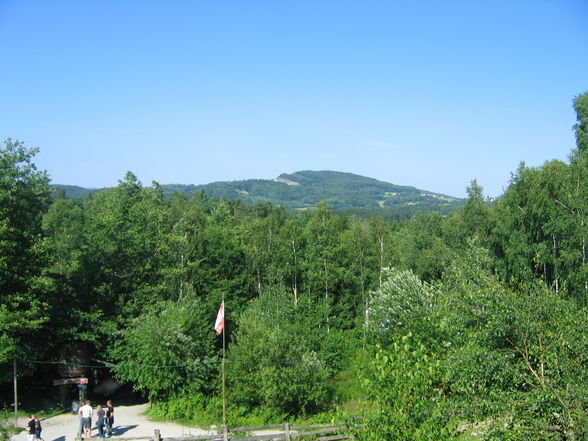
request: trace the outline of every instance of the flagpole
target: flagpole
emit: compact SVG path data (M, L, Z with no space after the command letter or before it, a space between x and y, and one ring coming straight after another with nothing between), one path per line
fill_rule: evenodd
M226 375L225 370L226 348L225 325L225 315L224 311L225 307L225 296L224 291L222 295L222 300L217 316L214 327L216 334L219 335L222 333L222 343L223 341L221 370L222 376L222 393L223 415L222 424L223 422L223 440L228 441L228 436L226 422Z
M223 344L223 348L222 371L222 384L223 406L223 425L226 429L226 386L225 363L225 327L224 325L222 330ZM224 306L224 293L223 291L222 300ZM223 312L224 314L224 309ZM224 321L224 316L223 319Z

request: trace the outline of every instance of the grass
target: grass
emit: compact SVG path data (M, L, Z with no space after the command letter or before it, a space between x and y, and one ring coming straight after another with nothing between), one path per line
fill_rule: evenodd
M331 409L317 414L296 416L281 415L270 409L259 408L252 411L232 405L227 407L227 417L230 427L251 427L285 423L287 422L299 426L329 423L342 420L348 415L358 415L366 404L362 400L356 369L349 369L338 374L330 380L328 387L332 392L332 401L336 405ZM222 423L222 400L218 397L204 397L194 394L188 397L181 397L151 405L146 414L152 421L169 421L188 426L193 426L206 429L212 426L220 427Z
M29 409L19 409L17 415L19 420L27 418L30 414L33 414L42 420L70 411L68 409L59 407L54 408L46 409L39 409L35 408ZM14 412L11 410L0 410L0 420L14 421Z

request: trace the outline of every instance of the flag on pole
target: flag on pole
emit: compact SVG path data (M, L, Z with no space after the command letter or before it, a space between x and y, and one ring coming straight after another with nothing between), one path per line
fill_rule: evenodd
M224 301L222 301L218 312L215 324L214 329L217 335L220 335L223 330L224 326Z

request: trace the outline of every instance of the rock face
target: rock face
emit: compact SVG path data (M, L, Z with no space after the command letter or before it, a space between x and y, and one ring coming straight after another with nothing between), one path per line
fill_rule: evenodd
M297 182L289 180L284 178L279 177L275 179L272 181L283 183L290 186L297 186L301 185Z

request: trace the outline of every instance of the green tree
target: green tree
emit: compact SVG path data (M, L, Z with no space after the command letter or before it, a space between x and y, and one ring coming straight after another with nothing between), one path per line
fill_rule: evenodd
M418 277L426 281L438 280L447 264L451 259L451 249L446 245L444 235L444 219L438 212L420 212L394 232L394 240L402 251L398 267L412 270Z
M102 315L100 310L94 310L94 303L87 277L88 267L87 250L85 234L85 214L81 203L61 197L55 200L43 218L44 245L48 255L48 265L45 270L47 275L52 278L54 286L51 307L52 312L48 326L52 333L51 349L60 356L64 356L83 342L99 343L101 333L95 331L101 328Z
M430 332L432 326L428 318L434 312L435 294L434 287L418 278L414 273L409 270L401 271L394 268L387 268L384 272L384 281L381 287L371 293L369 304L369 328L372 339L383 344L399 336L414 333L423 338Z
M585 302L586 300L588 274L586 249L588 204L586 189L588 178L586 170L586 159L583 155L570 165L566 164L561 161L549 161L539 168L526 168L523 163L514 176L507 192L497 203L497 220L493 235L494 249L499 259L498 266L501 270L504 278L515 283L526 281L532 278L540 278L548 286L559 292L563 289Z
M284 208L275 206L268 202L264 204L257 204L252 207L253 215L243 219L240 225L242 234L242 248L244 249L248 265L255 279L255 288L258 294L265 287L284 283L282 269L285 265L284 261L288 243L282 237L281 232L288 216Z
M302 262L303 242L302 227L299 218L288 219L285 223L283 230L283 241L285 241L285 264L281 269L282 277L286 286L289 286L292 293L294 306L298 304L302 280Z
M355 430L355 436L359 441L434 440L452 439L456 427L447 416L445 411L447 407L442 392L436 385L440 364L423 343L411 334L401 337L395 337L393 342L386 350L377 345L373 359L362 377L367 399L374 408L365 415L361 428Z
M15 358L25 359L31 355L33 349L38 350L39 345L34 343L33 337L48 320L47 294L50 290L50 281L42 275L42 269L45 263L43 249L41 245L41 229L42 215L46 211L50 201L49 179L44 171L38 171L32 159L38 150L26 148L22 142L7 139L0 151L0 367ZM9 368L1 368L2 373L10 372Z
M343 219L334 216L330 208L325 202L320 202L310 215L304 229L305 246L303 270L304 289L315 298L322 297L329 308L323 323L328 327L333 325L350 326L346 309L347 303L342 301L343 270L340 259L342 255L340 235L346 227Z
M530 213L533 205L529 203L533 191L536 172L526 167L522 162L513 175L508 189L496 204L496 214L497 222L493 235L495 253L498 257L501 276L504 280L515 283L520 280L531 280L535 275L534 263L536 235L541 231L541 227L536 217Z
M578 308L576 302L565 299L540 283L531 282L512 289L505 286L492 271L492 260L487 251L471 242L469 251L453 262L445 273L433 316L439 332L438 352L442 361L441 367L442 387L456 414L462 418L462 427L484 426L487 439L583 439L578 436L584 433L587 365L586 349L588 330L584 317L587 311Z
M227 302L231 302L232 307L231 312L233 316L239 313L244 307L248 300L255 295L254 285L248 275L244 250L241 246L238 228L238 219L233 208L228 201L220 201L211 209L211 213L206 218L205 227L202 231L201 255L202 259L192 279L196 292L204 298L211 310L217 309L224 292L227 297ZM232 326L229 321L226 327Z
M372 243L376 251L378 262L378 266L379 274L378 278L379 286L382 286L384 274L384 269L392 265L393 264L392 257L393 254L392 249L392 244L391 229L389 224L385 222L383 218L379 217L373 217L369 223L369 231Z
M126 328L120 332L120 337L111 355L120 363L114 370L118 379L132 384L133 389L144 393L152 400L159 400L190 392L210 392L213 375L218 372L218 363L215 362L214 337L210 324L210 312L206 310L204 303L194 296L186 296L178 301L163 301L147 309L142 315L132 320Z
M564 274L573 293L584 306L588 305L588 190L588 155L584 155L571 163L569 173L565 174L566 179L560 189L561 199L556 200L556 204L566 213L558 213L555 219L563 228L558 228L561 233L560 239L563 243L560 255L564 269Z
M509 399L508 393L513 393L521 382L515 354L508 347L508 339L512 334L512 317L514 313L514 297L512 292L503 286L492 271L492 259L488 251L482 248L474 241L470 240L470 247L459 258L452 261L443 275L443 284L439 289L433 320L438 328L439 348L444 352L443 373L446 382L445 389L452 398L456 406L461 408L465 418L480 421L490 417L495 418L503 413Z
M574 106L578 122L574 126L576 136L577 150L579 154L585 154L588 149L588 92L585 92L577 96L574 100Z
M484 198L483 191L483 187L475 180L473 180L467 188L468 197L464 206L458 210L449 214L443 225L443 232L446 237L445 240L450 247L456 250L462 250L467 248L468 240L476 236L479 240L483 241L484 245L489 244L494 225L493 216L493 212Z
M92 304L102 311L108 319L104 324L117 327L122 325L124 321L140 314L145 307L161 298L163 294L158 290L160 274L157 270L161 256L157 248L164 230L164 218L165 206L162 195L157 185L152 188L144 188L133 173L129 172L116 188L103 191L93 196L86 204L86 240L89 258L87 277L91 288ZM110 335L114 329L104 329L105 334Z
M327 369L319 354L313 347L317 340L311 335L316 329L308 325L311 308L304 308L301 304L294 306L289 295L279 289L271 292L263 292L261 296L251 301L247 308L238 319L238 326L234 336L234 342L230 348L228 370L228 391L230 400L253 412L258 407L263 407L276 416L283 414L294 415L304 412L312 412L325 407L327 396L326 385Z
M349 294L348 297L341 300L348 303L347 309L351 316L348 320L351 321L355 318L362 318L364 327L367 327L368 319L367 313L368 307L368 291L372 289L377 280L376 271L380 260L376 254L370 235L370 228L367 222L352 221L349 228L343 231L341 235L342 262L344 270L346 290Z
M204 233L206 226L206 214L200 205L195 200L190 201L185 195L174 194L169 200L167 205L163 211L163 227L156 245L159 265L156 269L160 275L158 291L167 299L174 300L183 298L186 294L194 290L195 282L201 263L205 260L204 249Z

